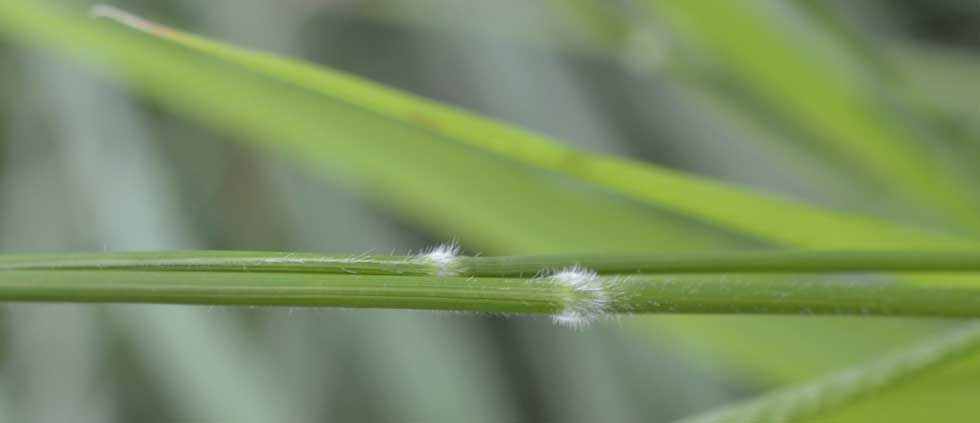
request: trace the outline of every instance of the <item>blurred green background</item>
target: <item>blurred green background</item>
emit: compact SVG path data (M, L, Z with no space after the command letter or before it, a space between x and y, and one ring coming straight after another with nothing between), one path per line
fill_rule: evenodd
M681 10L653 1L282 0L132 1L112 2L141 16L233 43L307 59L549 135L582 149L645 160L829 207L877 215L930 229L959 232L958 226L896 193L893 184L943 200L928 181L900 180L875 158L920 149L976 202L980 157L980 3L968 0L702 2L718 11ZM4 304L0 308L0 422L192 421L229 422L314 421L441 422L614 422L669 421L849 365L938 330L937 322L793 317L630 316L579 332L553 326L546 318L478 316L431 312L207 307ZM0 252L109 251L199 249L406 253L459 236L421 224L345 182L187 121L70 62L0 40ZM868 101L835 108L834 86L843 74ZM458 237L467 253L528 253L526 249ZM533 252L586 251L595 247L553 241ZM53 1L84 14L90 1ZM844 328L854 338L828 345ZM787 50L813 62L804 67ZM653 242L649 249L672 249Z

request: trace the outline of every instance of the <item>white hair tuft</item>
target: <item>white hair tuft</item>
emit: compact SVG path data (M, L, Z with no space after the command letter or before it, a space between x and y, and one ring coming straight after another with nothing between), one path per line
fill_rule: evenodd
M562 286L571 288L565 300L564 309L559 313L552 316L552 320L557 324L575 329L582 329L589 326L593 322L610 314L610 296L607 285L597 273L579 266L575 266L552 273L544 278Z
M424 251L417 256L417 260L433 265L435 269L433 273L436 276L458 276L461 272L459 260L461 249L457 242L453 241L448 243L442 244Z

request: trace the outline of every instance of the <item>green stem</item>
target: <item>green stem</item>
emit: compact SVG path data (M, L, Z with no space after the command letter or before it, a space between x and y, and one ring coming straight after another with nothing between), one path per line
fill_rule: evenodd
M490 312L538 313L552 314L561 312L569 290L558 285L525 279L484 278L476 279L421 276L355 275L253 272L249 271L225 272L113 271L71 270L18 270L0 272L0 300L10 301L100 302L241 305L313 306L372 308L399 308Z
M458 257L450 255L391 256L329 256L306 254L223 252L118 253L0 257L0 301L133 302L211 304L401 308L514 313L543 313L569 317L575 323L617 313L669 313L854 314L938 317L980 317L980 286L969 278L921 283L896 281L839 273L845 271L887 271L980 272L980 252L923 252L867 253L782 251L756 252L697 254L569 255L529 257Z
M657 313L750 314L886 315L891 316L945 317L980 317L980 285L922 284L862 279L851 276L839 276L816 278L811 275L781 274L711 274L647 275L632 275L618 284L612 295L620 297L611 305L616 312Z
M500 257L450 257L453 275L486 277L529 276L573 266L581 266L600 274L665 273L830 273L853 272L980 272L980 251L830 251L761 250L753 251L677 253L571 254L559 255ZM213 251L183 251L179 252L112 253L86 253L55 255L16 255L0 256L0 270L59 269L114 269L200 271L246 271L394 275L430 275L438 265L424 256L407 256L331 255L304 253Z

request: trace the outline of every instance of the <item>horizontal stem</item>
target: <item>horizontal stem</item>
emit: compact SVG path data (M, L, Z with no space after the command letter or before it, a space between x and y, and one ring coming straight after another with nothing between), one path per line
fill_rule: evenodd
M592 254L577 254L511 257L450 257L455 275L487 277L529 276L573 266L581 266L601 274L661 273L730 273L735 272L764 273L919 272L980 272L980 251L830 251L762 250L727 252ZM424 255L411 256L328 255L304 253L231 252L221 251L187 251L183 252L110 253L88 253L53 255L20 255L0 256L0 270L55 269L125 269L203 271L246 271L391 275L428 275L433 273L435 264Z
M736 272L759 273L830 273L853 272L980 272L980 251L817 251L795 250L758 250L753 251L698 252L682 253L639 253L560 255L545 256L468 258L474 264L467 264L477 273L485 275L515 275L573 264L583 266L602 274L659 273L729 273Z
M558 275L531 278L368 275L243 271L77 270L0 270L0 301L123 302L191 304L307 306L399 308L489 312L558 314L583 311L591 314L590 319L619 313L855 314L936 317L980 317L980 284L941 285L859 279L853 275L819 276L803 274L642 274L593 277L587 289L577 282L568 283ZM572 277L588 277L580 272Z
M401 308L490 312L559 313L562 309L569 290L559 285L524 279L484 278L478 279L420 276L313 274L272 272L176 272L166 271L15 270L0 272L0 301L111 302L232 305L321 306L372 308Z
M980 284L919 283L884 280L870 280L852 275L831 275L819 277L805 274L739 274L724 274L632 275L618 283L622 297L614 303L613 310L621 312L721 313L758 314L888 315L895 316L943 317L980 317Z

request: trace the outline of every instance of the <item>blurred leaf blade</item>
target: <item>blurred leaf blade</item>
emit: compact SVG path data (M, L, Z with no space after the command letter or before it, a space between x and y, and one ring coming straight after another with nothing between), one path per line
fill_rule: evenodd
M774 242L831 248L892 245L915 239L920 244L939 246L955 243L952 238L925 240L928 235L862 217L853 216L780 199L634 161L574 151L542 136L523 131L428 100L381 86L335 71L219 43L144 20L113 8L96 8L98 15L112 18L131 27L249 68L270 76L377 113L384 117L434 132L453 140L488 150L519 162L579 178L644 201ZM837 227L836 231L825 231L826 227Z
M958 360L976 355L980 348L980 325L972 323L907 349L893 353L867 364L830 375L802 385L777 391L752 400L719 409L713 412L683 420L690 423L763 421L772 422L809 421L817 417L821 421L865 421L881 417L872 412L857 419L827 417L846 409L851 405L870 398L874 400L875 391L894 389L897 384L908 379L915 379L929 372L951 364L956 365ZM897 421L919 421L898 417Z
M2 26L15 37L24 36L33 43L42 40L87 60L109 60L121 76L150 97L180 113L299 159L303 163L323 170L325 165L341 175L352 177L386 206L393 207L445 237L460 236L491 251L538 252L560 251L556 245L576 245L612 251L640 248L657 238L680 240L673 245L680 249L736 242L736 238L663 213L659 219L651 219L651 211L613 199L596 208L593 193L572 191L542 177L531 169L489 158L460 145L448 143L425 130L384 119L363 110L209 60L204 60L183 49L102 25L16 1L5 4L0 13L11 25ZM404 165L396 171L388 164L389 157ZM560 210L579 210L575 215Z
M880 184L913 207L938 210L938 222L951 220L975 233L978 226L976 205L961 187L961 183L934 154L900 126L893 125L876 107L861 84L871 77L862 73L861 64L851 58L846 48L835 48L830 38L818 31L803 32L796 26L808 23L796 5L754 0L717 4L678 1L646 2L650 10L677 33L710 51L726 71L736 75L750 87L771 101L774 109L791 110L789 116L817 135L818 140L841 153L840 157L866 170Z

